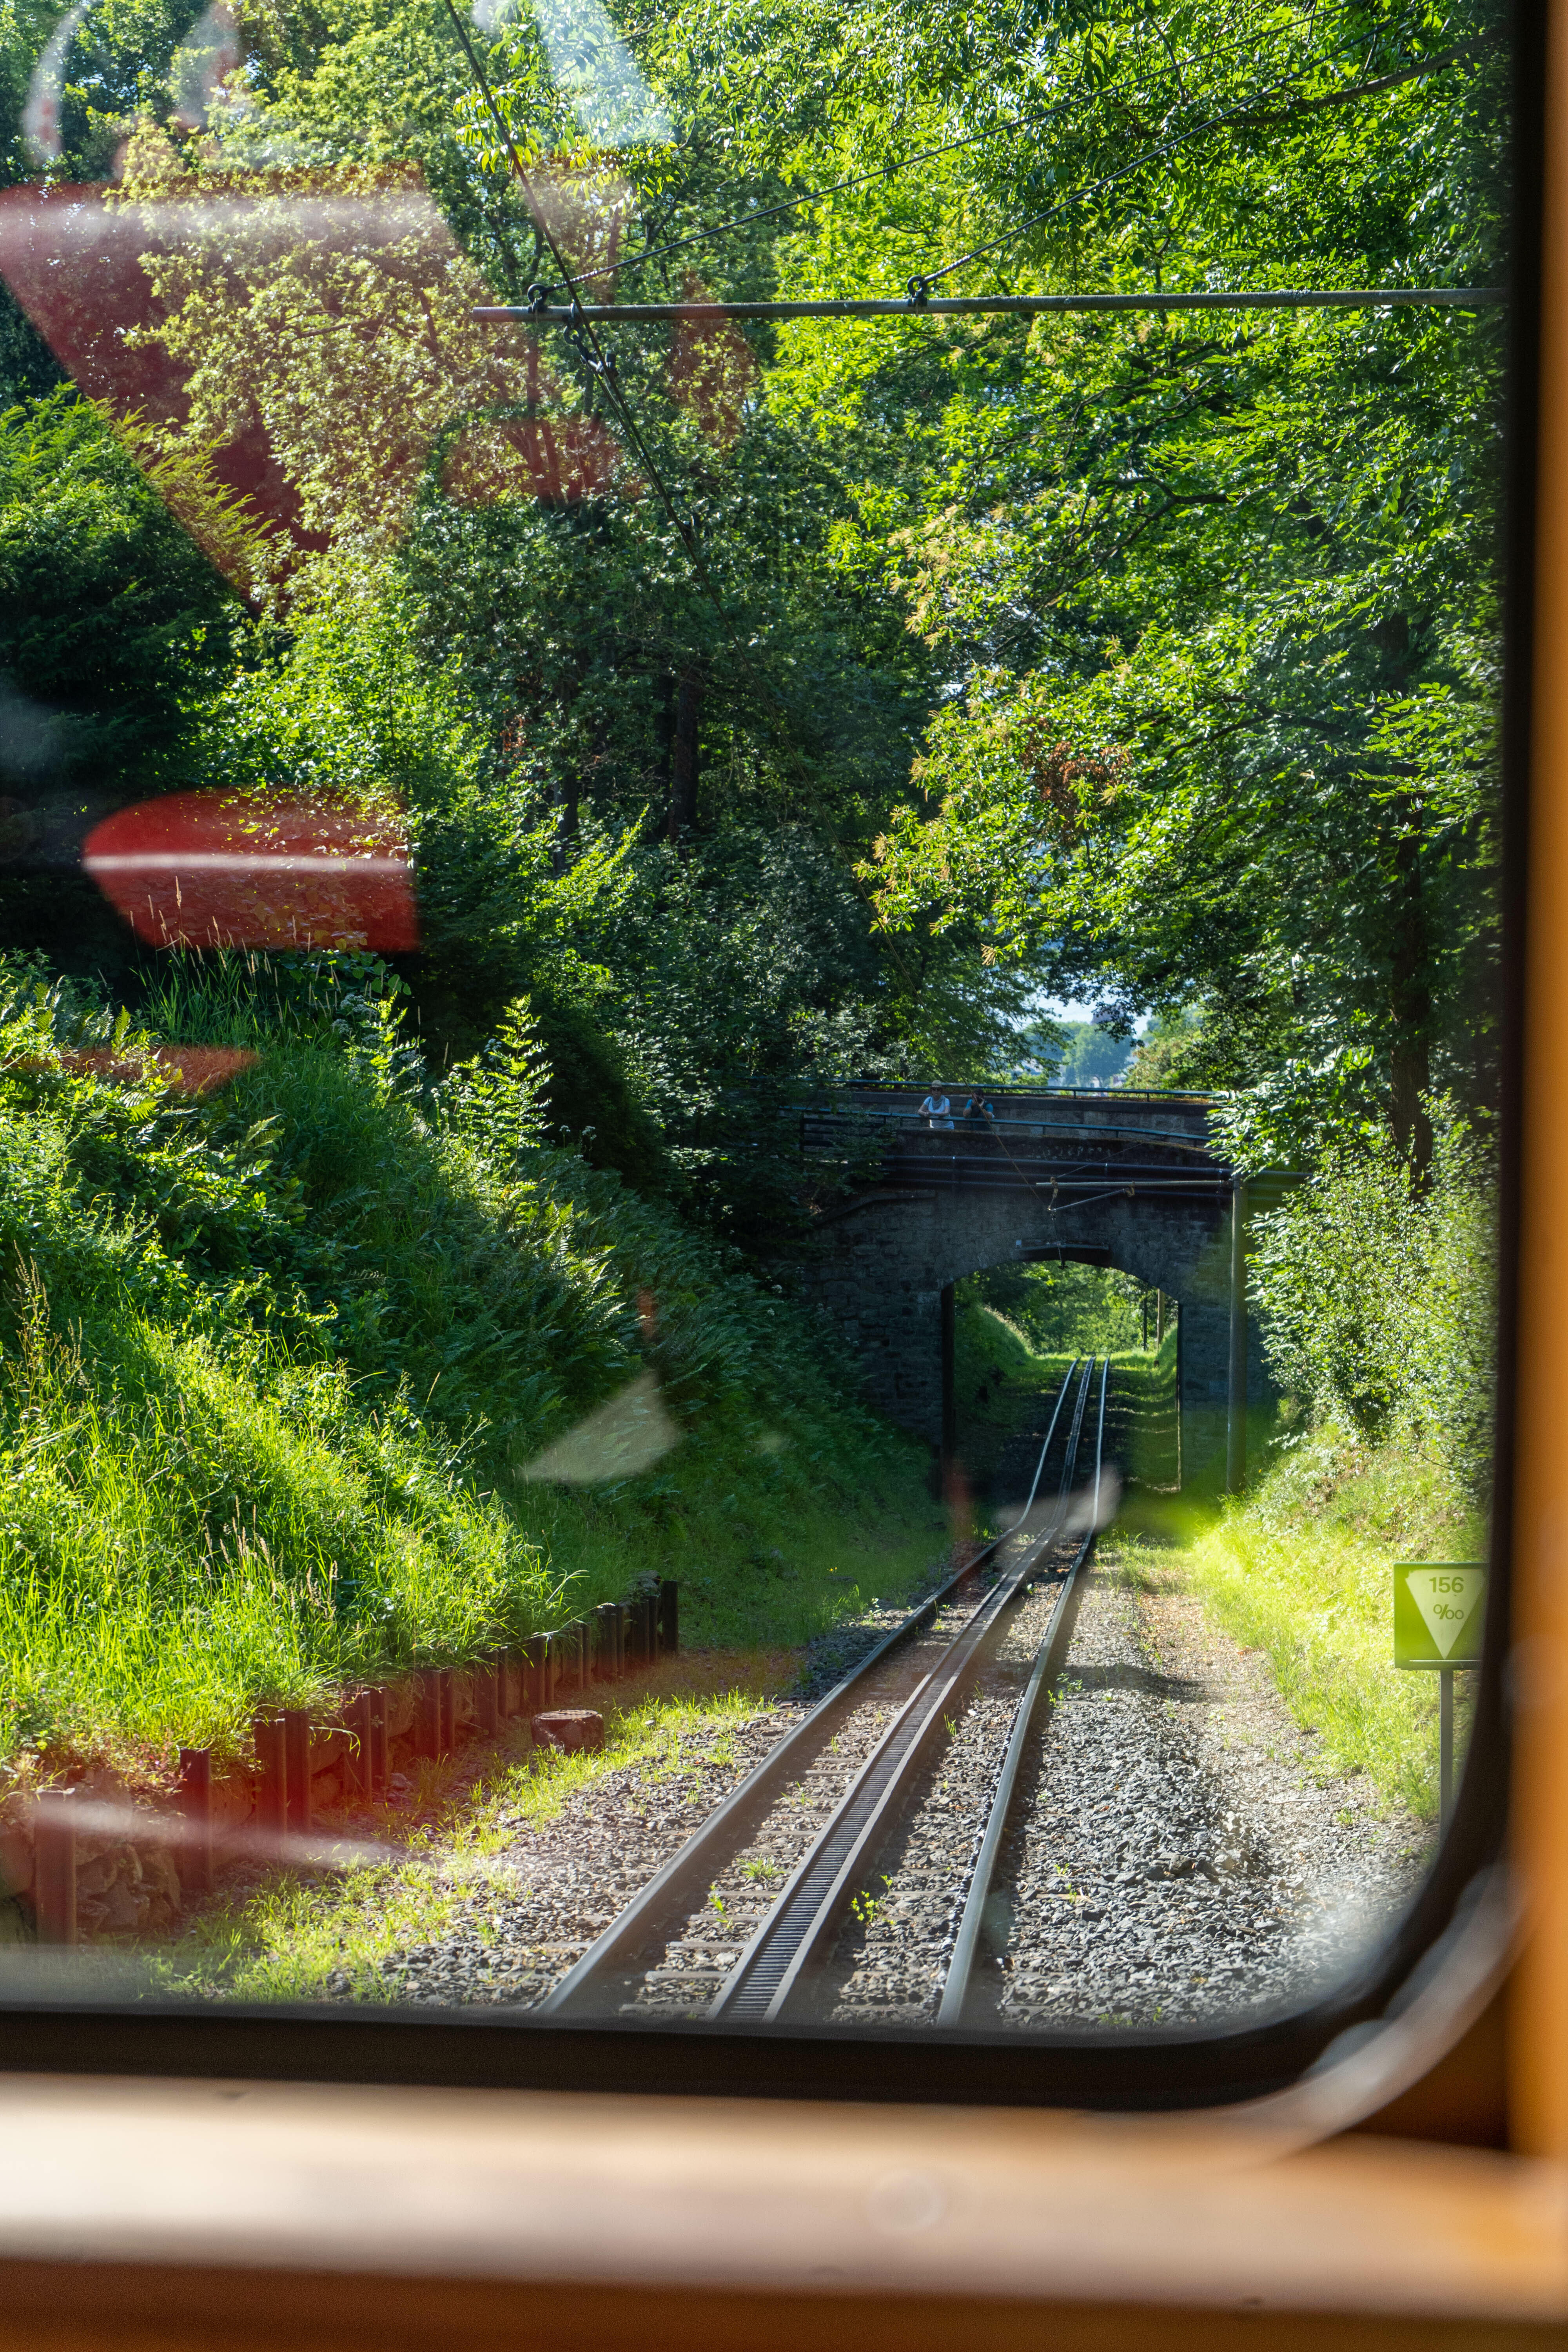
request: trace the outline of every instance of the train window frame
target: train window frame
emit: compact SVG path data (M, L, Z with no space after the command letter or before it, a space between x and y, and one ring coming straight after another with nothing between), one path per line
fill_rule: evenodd
M1521 1296L1517 1270L1525 1247L1544 1248L1552 1220L1551 1165L1568 1076L1568 961L1552 943L1556 913L1568 900L1568 835L1550 803L1552 765L1568 761L1568 665L1540 658L1568 638L1568 0L1523 0L1514 29L1516 199L1506 473L1506 665L1504 692L1504 1090L1497 1503L1491 1530L1491 1582L1472 1748L1450 1827L1429 1878L1385 1945L1350 1979L1306 2009L1255 2025L1003 2039L978 2032L844 2032L560 2024L521 2018L197 2003L119 2004L60 1994L0 2000L0 2067L14 2077L49 2074L656 2096L661 2101L833 2101L919 2108L1054 2109L1226 2118L1287 2146L1369 2125L1422 2135L1462 2109L1458 2138L1568 2154L1568 2027L1555 2018L1546 1987L1568 1955L1568 1884L1545 1861L1568 1815L1565 1624L1550 1570L1559 1500L1552 1471L1552 1416L1568 1405L1568 1381L1550 1364L1551 1280ZM1521 2058L1535 2035L1545 2059Z

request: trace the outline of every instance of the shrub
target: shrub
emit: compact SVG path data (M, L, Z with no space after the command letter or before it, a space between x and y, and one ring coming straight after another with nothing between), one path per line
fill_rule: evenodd
M1342 1419L1372 1444L1402 1437L1436 1453L1465 1492L1479 1496L1489 1479L1495 1349L1495 1211L1489 1154L1467 1124L1439 1105L1436 1149L1427 1185L1418 1191L1386 1134L1340 1146L1279 1210L1257 1218L1252 1278L1268 1362L1278 1381L1321 1423Z
M971 1277L973 1294L1023 1331L1034 1349L1039 1354L1119 1351L1141 1345L1142 1284L1121 1269L1103 1269L1068 1262L1002 1265Z

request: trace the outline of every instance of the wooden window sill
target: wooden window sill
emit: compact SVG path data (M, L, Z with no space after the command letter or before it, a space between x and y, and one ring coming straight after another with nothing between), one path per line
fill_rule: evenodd
M1234 2126L958 2110L842 2107L504 2093L11 2077L0 2083L0 2347L54 2352L91 2346L404 2346L459 2335L470 2346L737 2347L1028 2345L1213 2347L1237 2331L1277 2344L1562 2341L1568 2327L1568 2167L1489 2153L1358 2137L1301 2153L1263 2132Z

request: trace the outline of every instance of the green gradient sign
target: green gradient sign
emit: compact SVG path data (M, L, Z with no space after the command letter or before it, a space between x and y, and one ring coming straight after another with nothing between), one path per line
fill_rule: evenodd
M1436 1670L1470 1667L1479 1663L1485 1614L1486 1570L1476 1563L1397 1563L1394 1571L1394 1663L1398 1668Z

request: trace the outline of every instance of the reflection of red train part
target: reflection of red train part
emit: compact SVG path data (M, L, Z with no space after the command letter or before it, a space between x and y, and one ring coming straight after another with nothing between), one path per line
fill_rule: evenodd
M210 1092L257 1062L258 1055L252 1050L228 1047L151 1045L132 1053L117 1053L111 1048L60 1049L55 1061L29 1055L8 1066L40 1072L57 1066L73 1075L91 1074L111 1082L132 1085L143 1083L156 1073L174 1093L197 1097Z
M176 1094L205 1096L258 1061L255 1051L230 1047L153 1045L139 1055L116 1055L110 1048L61 1051L60 1065L72 1073L89 1073L113 1081L139 1084L156 1069Z
M83 866L142 940L156 946L370 949L382 953L413 950L419 943L407 843L395 819L230 795L184 793L123 809L96 827L84 845Z
M147 331L157 328L159 309L143 260L182 249L190 226L178 209L106 205L103 186L58 183L53 187L17 186L0 190L0 277L84 396L106 401L116 415L138 415L150 428L180 425L187 415L184 372ZM253 418L214 455L216 479L245 497L258 520L305 546L324 546L325 540L300 529L298 495L282 472L260 424ZM222 551L210 551L222 569Z
M177 175L145 201L123 202L111 187L77 184L0 189L0 277L80 391L157 435L188 425L187 367L158 338L165 313L153 280L163 267L179 260L241 350L258 288L291 287L305 340L324 336L354 357L311 378L311 448L339 449L343 467L381 482L380 522L399 529L426 465L431 436L457 414L478 415L446 463L450 495L466 503L527 495L563 504L605 491L621 462L617 441L602 421L567 413L489 426L482 413L498 404L563 408L560 384L541 361L536 331L482 329L467 315L469 302L487 294L416 176L394 166L378 188L353 171L303 176L286 191L269 191L244 172L205 182ZM244 497L247 515L285 547L324 548L331 526L320 513L307 530L294 448L274 446L264 420L268 368L258 357L237 405L249 419L212 452L215 480ZM617 176L594 173L542 190L544 205L579 267L613 264L631 191ZM248 594L251 572L179 477L163 472L153 483L221 571ZM344 309L345 269L360 290L361 310ZM131 433L132 454L147 465L150 446Z

